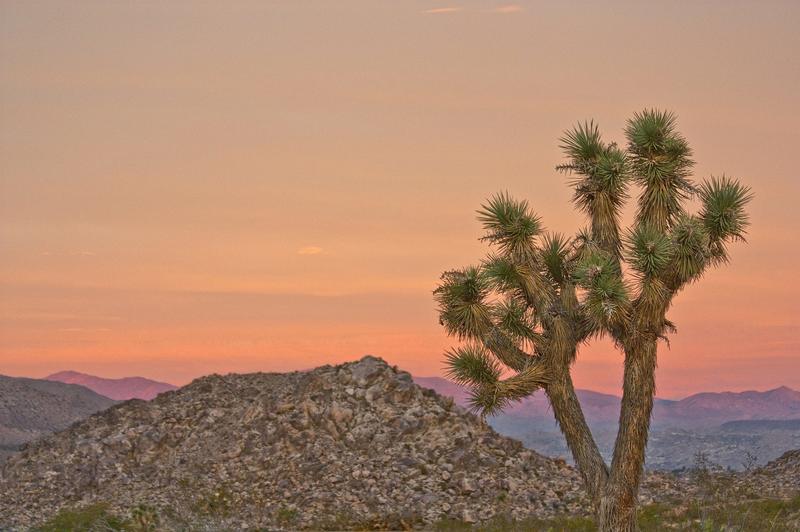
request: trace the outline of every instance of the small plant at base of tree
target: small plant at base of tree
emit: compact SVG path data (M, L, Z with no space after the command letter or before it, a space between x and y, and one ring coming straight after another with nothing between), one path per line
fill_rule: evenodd
M135 530L137 532L154 532L159 530L160 520L158 512L154 507L143 504L140 504L131 511L131 530Z
M677 129L674 114L648 109L633 116L626 125L627 147L604 142L594 122L580 124L562 137L562 148L568 160L556 169L570 175L574 205L588 217L588 226L572 237L545 232L541 221L526 202L504 193L492 197L477 213L492 251L479 265L445 272L434 294L439 306L440 321L448 333L463 342L445 354L450 378L471 388L471 405L486 416L543 388L585 483L601 531L636 531L636 509L655 390L655 373L658 343L676 328L666 315L675 296L710 268L728 262L728 244L743 240L749 221L745 209L752 196L749 188L728 177L712 178L697 185L691 179L691 149ZM575 393L570 371L582 344L607 335L624 354L623 392L619 428L610 466L605 463L592 436ZM637 209L633 225L625 230L619 221L632 184L638 186ZM695 196L702 203L698 214L689 214L684 204Z

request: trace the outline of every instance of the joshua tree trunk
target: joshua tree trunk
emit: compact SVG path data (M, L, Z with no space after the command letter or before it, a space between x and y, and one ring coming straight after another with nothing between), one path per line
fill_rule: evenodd
M599 532L636 532L639 530L636 518L636 510L635 506L628 508L622 508L620 501L621 497L615 494L609 493L602 499L599 513L597 519Z
M574 389L569 373L562 374L561 378L554 378L545 388L556 418L572 453L594 506L599 529L603 532L632 531L638 530L636 516L638 489L642 474L655 388L656 341L649 341L637 352L631 352L626 361L619 431L610 473L606 466L587 424Z
M585 485L596 511L599 509L599 503L608 478L608 470L591 433L576 395L570 374L566 371L560 378L556 378L545 387L545 391L551 403L555 417L565 438L584 481Z
M645 343L640 350L626 350L623 390L619 429L615 445L609 480L599 508L598 523L601 531L637 531L636 514L638 490L642 475L655 390L656 340L650 340Z

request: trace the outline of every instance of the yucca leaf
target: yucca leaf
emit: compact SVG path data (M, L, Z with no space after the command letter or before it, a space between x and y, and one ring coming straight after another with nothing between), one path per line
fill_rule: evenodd
M506 379L480 385L473 386L469 400L470 407L484 416L496 414L503 410L510 402L522 399L547 384L549 379L545 366L539 363L532 363L516 374Z
M593 121L579 123L570 130L566 132L560 140L560 147L571 161L572 164L579 166L583 168L594 164L602 152L604 148L601 138L598 125Z
M482 265L482 274L488 285L499 292L511 293L526 301L535 309L542 309L553 299L553 289L536 266L534 260L528 261L524 264L519 263L507 256L489 255Z
M516 374L506 379L498 381L497 385L500 391L500 395L510 401L514 401L522 399L528 396L549 382L549 378L546 366L542 363L537 361L530 364Z
M518 267L512 260L507 257L490 254L482 263L481 267L484 278L489 285L494 289L498 291L503 292L520 289L525 282Z
M601 189L609 193L613 200L615 206L621 207L626 197L626 189L628 177L628 161L627 154L616 146L616 144L610 144L602 153L598 159L595 174L596 181L601 185Z
M652 109L647 109L641 112L636 112L628 121L625 133L629 143L629 150L638 155L652 153L664 152L676 135L675 127L678 119L674 113Z
M669 236L651 224L643 223L637 225L626 237L626 250L628 259L632 267L637 271L646 276L656 276L662 273L669 264L674 254L674 248Z
M606 145L601 140L597 126L593 122L581 124L567 132L561 140L561 147L570 162L557 166L558 170L577 175L569 184L574 188L573 203L590 217L592 237L608 251L616 255L619 251L619 212L627 196L626 190L629 174L626 154L614 144Z
M508 297L492 305L491 314L494 322L501 330L509 335L514 339L518 341L531 341L537 336L534 329L536 324L534 318L528 310L527 305L520 303L518 299L513 297Z
M609 254L603 250L595 249L585 249L576 263L572 273L572 277L578 285L584 288L590 288L596 281L602 277L619 275L619 268Z
M676 130L676 116L670 112L654 110L646 110L635 114L628 122L625 132L628 142L628 149L633 177L642 187L638 202L637 222L650 224L663 231L667 230L684 212L683 203L693 195L696 189L690 178L690 170L694 163L691 159L691 150L687 142Z
M543 236L542 240L540 253L548 274L555 283L560 284L565 281L568 275L567 268L567 261L570 242L566 237L559 233L547 233Z
M630 300L628 290L622 278L616 275L602 275L595 278L592 284L587 290L583 305L586 315L598 325L608 329L617 328L625 322L630 310Z
M744 240L749 221L748 215L745 209L753 197L751 189L734 180L723 175L721 178L712 177L708 180L701 183L698 194L702 203L702 208L700 216L712 240Z
M438 304L440 317L440 321L445 327L448 333L459 338L481 338L491 327L490 311L485 301L489 288L479 268L472 266L462 270L446 271L442 276L440 285L434 292L434 297Z
M669 268L671 275L671 287L675 289L686 283L691 282L699 277L707 266L710 256L710 238L705 225L701 219L695 216L683 215L678 221L673 229L671 237L673 244L674 254Z
M526 259L532 256L535 252L535 238L542 230L541 219L531 211L527 201L518 201L513 199L505 192L492 197L478 212L478 219L483 225L486 232L483 239L498 247L501 252L510 256Z
M507 398L501 396L497 386L478 386L470 389L469 393L468 404L470 409L484 417L493 415L499 413L506 407L509 402Z
M445 353L446 365L446 376L458 384L471 386L480 386L493 384L497 382L501 375L501 368L484 347L477 344L473 343L451 349Z

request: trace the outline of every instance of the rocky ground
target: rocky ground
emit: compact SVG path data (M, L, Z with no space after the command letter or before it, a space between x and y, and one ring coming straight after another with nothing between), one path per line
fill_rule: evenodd
M218 518L237 528L261 526L310 527L333 521L391 526L422 525L450 516L467 522L488 519L498 512L508 512L513 516L579 513L586 507L578 474L562 461L551 460L523 448L517 441L497 435L488 425L441 396L414 384L409 374L395 370L376 358L367 357L358 362L301 373L210 376L148 402L134 400L118 405L30 446L6 463L0 475L0 523L8 527L23 527L41 522L62 507L108 500L121 513L142 504L185 521L198 516Z
M785 453L779 458L769 463L765 466L746 473L732 475L734 485L743 490L749 490L755 495L766 497L773 497L786 498L800 495L800 448Z
M470 524L502 517L513 520L584 514L589 510L578 473L563 461L546 458L493 431L487 424L440 395L415 385L408 374L369 356L357 362L286 374L211 375L148 402L132 399L29 445L0 468L0 530L25 529L45 521L61 509L108 502L113 513L146 520L158 515L159 529L341 528L423 528L447 518ZM696 475L648 474L641 489L641 503L683 501L700 497L714 472L699 479ZM799 487L800 453L794 452L755 472L747 482L734 475L726 476L727 486L759 480L763 493L790 494Z

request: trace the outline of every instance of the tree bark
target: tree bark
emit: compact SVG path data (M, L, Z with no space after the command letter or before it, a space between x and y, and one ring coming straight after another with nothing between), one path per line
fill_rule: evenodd
M592 435L575 392L573 383L568 369L553 378L551 382L544 388L551 404L556 419L571 451L596 511L599 509L600 500L608 478L608 470Z
M638 490L642 476L655 391L655 377L657 346L657 340L648 338L625 347L625 363L619 428L608 482L600 503L598 517L599 530L604 532L631 531L639 530L636 517Z

